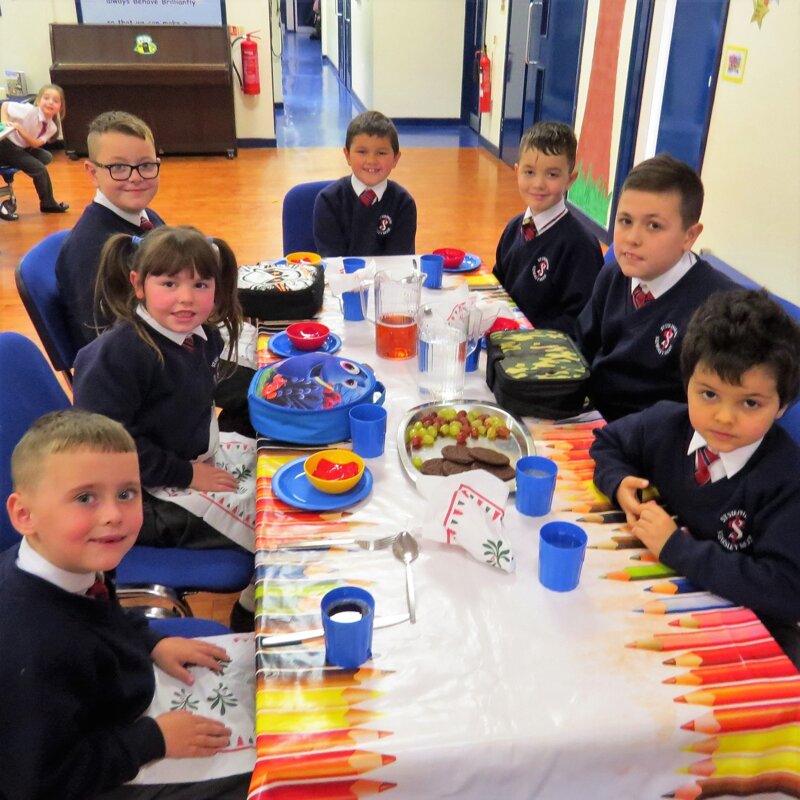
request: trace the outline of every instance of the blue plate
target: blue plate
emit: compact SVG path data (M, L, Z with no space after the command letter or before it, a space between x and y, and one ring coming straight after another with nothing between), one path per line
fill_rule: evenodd
M446 268L442 271L445 275L448 274L470 272L479 268L481 264L481 259L479 255L467 253L465 256L460 265L454 268Z
M340 349L342 345L342 339L337 335L331 332L321 347L313 351L298 349L290 340L285 331L283 331L274 335L269 339L268 344L269 349L277 355L284 357L306 354L310 352L322 352L330 354L334 353Z
M274 493L280 500L301 510L314 511L325 511L342 509L358 502L368 496L372 489L373 478L369 468L365 467L363 476L353 489L340 494L328 494L317 489L309 482L304 470L304 463L307 457L303 456L288 463L279 468L272 478L272 488Z

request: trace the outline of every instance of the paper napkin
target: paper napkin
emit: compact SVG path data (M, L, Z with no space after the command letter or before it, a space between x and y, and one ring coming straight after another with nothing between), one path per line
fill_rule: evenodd
M421 527L423 537L430 540L460 546L480 562L507 572L514 572L515 562L510 542L503 529L504 510L510 489L505 482L483 470L474 470L446 477L419 475L416 485L418 490L427 500L422 510Z
M332 259L326 261L326 279L332 296L339 297L343 292L359 291L361 282L374 279L376 264L374 259L370 260L364 268L351 273L345 273L340 259L337 265Z

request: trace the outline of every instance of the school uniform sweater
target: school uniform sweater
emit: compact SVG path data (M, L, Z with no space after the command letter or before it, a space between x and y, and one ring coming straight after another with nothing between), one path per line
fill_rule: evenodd
M0 682L5 688L0 717L0 797L16 800L90 800L99 792L133 779L142 765L165 755L164 739L154 719L141 717L152 701L156 685L150 653L161 637L148 628L145 621L123 611L113 595L109 603L68 592L15 566L19 544L0 554L0 649Z
M331 184L319 193L315 201L313 215L313 231L317 250L322 257L337 256L375 256L413 254L415 250L415 239L417 224L416 204L411 196L402 186L390 180L381 199L368 207L363 205L353 189L349 175Z
M164 363L160 362L157 354L137 333L132 323L120 322L78 352L75 363L74 406L106 415L120 422L135 439L139 458L142 484L146 487L188 487L194 474L191 461L208 450L213 394L217 379L216 368L224 344L218 330L204 325L208 340L194 336L195 346L191 352L148 327L147 331L163 355Z
M55 269L60 298L69 322L70 331L76 350L96 338L95 315L102 328L109 325L113 321L97 313L94 295L96 276L102 247L112 234L144 235L142 230L104 206L92 201L87 207L65 241L58 256ZM155 212L148 208L145 212L155 228L164 225L163 219Z
M737 288L736 284L700 258L675 285L660 297L637 310L631 300L631 280L625 277L616 263L608 264L600 271L589 302L578 317L576 332L578 345L591 368L588 393L595 406L608 421L648 407L661 400L683 401L685 397L679 362L680 345L688 323L695 310L714 292Z
M519 214L508 223L497 245L494 274L526 317L536 328L555 329L574 337L575 321L591 296L592 288L603 263L602 252L598 240L588 232L574 216L567 212L562 218L529 241L520 233L525 214Z
M666 507L687 530L675 529L660 553L660 561L699 586L776 621L789 622L800 620L800 537L797 533L797 522L800 517L800 449L783 429L774 425L742 469L733 476L700 486L694 479L695 457L686 454L693 433L685 403L663 402L594 431L596 439L589 452L596 463L594 481L601 491L613 498L622 479L629 475L646 478L657 488Z

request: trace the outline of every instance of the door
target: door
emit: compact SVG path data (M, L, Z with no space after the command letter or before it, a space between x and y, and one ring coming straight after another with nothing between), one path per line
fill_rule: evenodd
M500 156L507 164L514 164L517 159L519 142L525 129L538 120L549 119L574 124L582 43L587 0L511 0L509 19L506 82L500 140Z
M692 0L678 0L676 4L666 79L664 87L657 141L656 152L666 151L688 163L697 170L701 168L716 86L728 8L728 0L706 0L702 4Z
M340 79L347 89L351 89L352 82L351 59L351 0L336 0L336 7L338 34L338 70Z
M462 73L462 106L461 121L476 132L480 132L479 93L479 77L478 60L483 47L485 30L486 10L486 0L466 0L464 48L464 53Z

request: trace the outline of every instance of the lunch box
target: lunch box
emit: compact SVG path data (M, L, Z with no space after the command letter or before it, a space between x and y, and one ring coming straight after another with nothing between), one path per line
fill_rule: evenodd
M324 284L324 269L320 264L261 261L257 264L241 266L238 271L237 287L244 317L256 318L263 321L308 319L314 317L322 307Z
M524 416L534 416L552 419L570 417L581 412L584 404L590 371L584 358L572 340L561 331L539 329L497 331L487 335L487 361L486 380L499 405L510 412Z
M350 438L349 410L359 404L383 404L385 397L385 386L377 380L370 367L335 354L314 352L290 357L261 368L255 373L248 391L248 402L252 426L258 433L273 439L300 444L329 444Z

